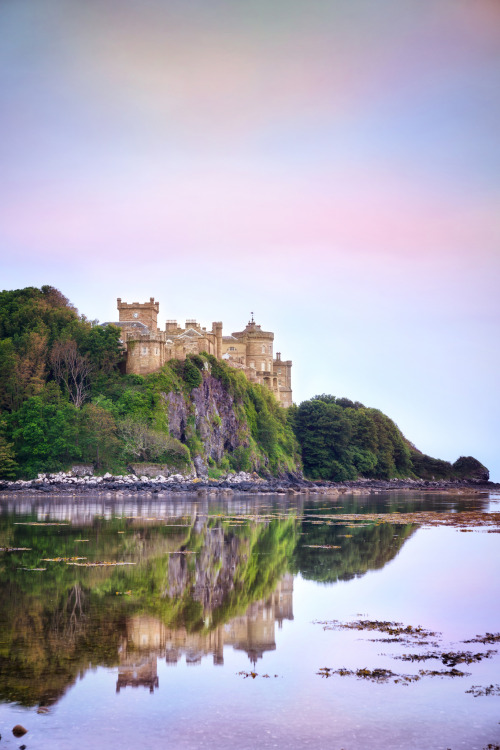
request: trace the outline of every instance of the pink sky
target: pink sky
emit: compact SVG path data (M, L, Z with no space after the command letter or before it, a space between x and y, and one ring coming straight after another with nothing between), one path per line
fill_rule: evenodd
M151 1L15 0L0 7L0 171L0 243L3 288L53 283L90 318L113 319L116 296L137 299L157 295L163 315L225 320L228 329L240 327L254 308L265 327L275 329L284 353L294 359L295 395L299 401L322 391L349 396L386 410L422 449L453 461L461 453L472 453L500 474L498 454L498 350L500 239L500 5L492 0L465 3L449 0L382 0L373 6L363 0L259 3L214 1L198 5Z

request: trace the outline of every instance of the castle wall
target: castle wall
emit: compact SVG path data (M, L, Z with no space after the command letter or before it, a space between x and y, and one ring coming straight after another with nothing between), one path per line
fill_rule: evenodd
M126 373L135 374L145 375L160 369L165 362L165 345L159 336L150 334L143 334L132 340L127 341L127 360Z

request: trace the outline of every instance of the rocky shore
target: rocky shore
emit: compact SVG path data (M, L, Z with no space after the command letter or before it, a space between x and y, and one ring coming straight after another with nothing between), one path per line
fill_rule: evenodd
M0 496L15 493L52 494L56 493L69 495L113 493L131 495L136 493L161 494L183 493L214 494L234 493L269 494L292 494L305 493L333 495L346 493L359 494L368 494L392 491L421 491L432 492L477 493L500 490L500 484L467 480L445 481L433 481L406 479L376 480L372 479L361 479L346 482L312 481L293 475L279 478L271 477L266 478L244 472L228 474L217 479L201 478L179 474L168 476L138 476L134 474L114 476L108 473L102 476L86 475L80 476L78 472L60 472L55 474L40 474L33 480L0 481Z

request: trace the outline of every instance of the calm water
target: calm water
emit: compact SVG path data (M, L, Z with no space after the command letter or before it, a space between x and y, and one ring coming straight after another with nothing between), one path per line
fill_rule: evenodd
M500 644L463 643L474 636L500 632L500 535L478 527L465 534L456 527L421 527L417 522L393 525L371 519L370 513L500 511L500 498L410 494L330 499L235 496L229 500L193 498L114 500L97 498L21 497L0 503L0 546L9 550L0 552L0 728L2 747L59 749L102 748L320 748L355 750L362 748L481 748L500 741L500 696L467 693L473 687L500 684L500 654L496 652L478 662L455 664L465 676L421 676L419 670L450 671L438 655L449 652L485 653L500 648ZM397 622L435 632L424 641L403 640L378 630L330 629L322 624L334 620L344 624L361 620ZM386 681L362 679L354 675L322 677L316 673L323 667L352 670L384 668L397 674ZM427 661L401 661L396 656L438 654ZM12 736L11 729L18 722L30 731L20 740ZM351 521L335 521L336 514L365 514ZM415 682L402 681L401 675L421 677Z

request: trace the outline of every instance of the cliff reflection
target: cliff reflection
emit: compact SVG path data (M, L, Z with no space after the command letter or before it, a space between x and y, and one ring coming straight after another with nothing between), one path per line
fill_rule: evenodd
M118 668L117 689L142 685L153 691L158 688L157 662L197 664L207 657L216 665L224 664L224 647L244 651L253 663L276 648L276 625L293 618L293 573L324 582L348 579L384 565L395 556L416 527L368 523L352 528L319 521L318 508L310 519L303 501L238 498L216 503L177 499L178 504L124 503L119 507L87 499L83 505L60 497L52 508L46 499L26 502L22 515L7 507L0 521L0 601L0 699L28 705L52 705L87 669L103 665ZM95 566L96 562L129 562L123 567Z
M215 664L222 664L224 646L245 650L253 661L275 646L275 622L292 617L292 578L286 571L298 537L296 516L261 520L198 516L181 519L132 518L95 519L90 527L41 525L31 517L22 521L3 518L0 523L0 546L11 550L2 554L0 572L0 698L28 705L49 705L57 701L74 681L91 667L102 665L119 667L118 689L127 685L147 685L151 691L157 687L156 660L160 657L173 665L183 656L188 664L197 664L206 655L211 654ZM94 565L98 562L126 561L129 566Z

